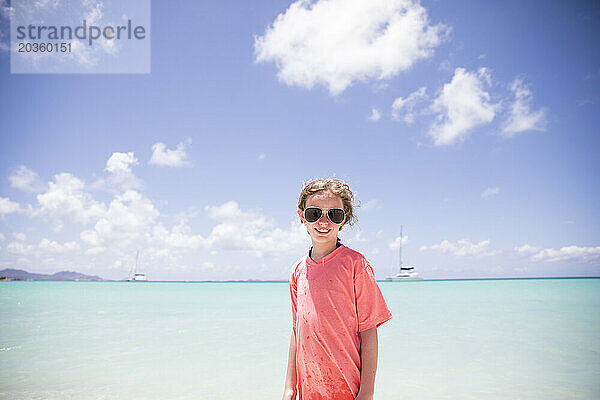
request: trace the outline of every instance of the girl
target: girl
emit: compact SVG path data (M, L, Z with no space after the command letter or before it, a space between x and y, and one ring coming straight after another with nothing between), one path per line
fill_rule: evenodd
M351 225L354 221L353 206L353 193L345 182L336 178L310 180L303 186L298 203L298 214L312 239L312 246L308 253L294 264L289 281L291 298L293 327L291 337L284 395L283 400L294 400L297 394L300 400L373 400L373 395L378 353L377 327L392 317L377 285L372 268L363 255L341 244L337 236L339 230L347 223Z

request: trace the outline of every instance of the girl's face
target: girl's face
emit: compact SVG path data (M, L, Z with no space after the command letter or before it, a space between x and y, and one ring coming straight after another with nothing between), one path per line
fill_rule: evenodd
M344 220L342 224L336 224L330 221L327 215L327 210L334 208L338 208L343 209L343 203L340 197L327 190L324 190L308 197L306 201L305 208L312 207L319 207L323 212L321 218L313 223L307 222L304 217L303 210L298 209L298 213L312 240L313 244L329 244L336 242L339 229L343 226Z

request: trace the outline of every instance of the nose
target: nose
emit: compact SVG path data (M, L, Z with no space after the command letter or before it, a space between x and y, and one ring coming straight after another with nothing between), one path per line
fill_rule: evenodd
M317 222L323 224L328 224L329 222L328 215L327 217L327 212L323 212L321 216Z

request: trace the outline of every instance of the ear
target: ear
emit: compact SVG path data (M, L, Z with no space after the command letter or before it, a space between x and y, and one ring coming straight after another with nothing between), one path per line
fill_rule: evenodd
M297 212L298 214L302 224L306 224L305 223L303 212L304 211L299 208L297 210Z

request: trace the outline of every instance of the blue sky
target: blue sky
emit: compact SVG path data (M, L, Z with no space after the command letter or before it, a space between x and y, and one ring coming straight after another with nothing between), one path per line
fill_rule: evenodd
M11 74L7 37L8 2L2 3L0 58L0 117L3 121L0 142L0 267L47 273L68 269L118 280L127 276L137 249L143 249L142 265L150 280L257 279L287 279L291 264L308 249L308 236L295 217L297 199L303 180L333 174L348 181L361 203L358 226L342 231L341 240L365 254L381 279L392 272L401 224L405 230L404 256L427 278L550 276L600 276L599 91L600 85L599 28L600 8L593 2L452 2L432 1L292 3L288 1L151 3L151 74Z

